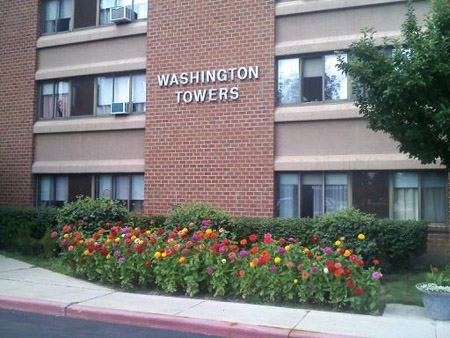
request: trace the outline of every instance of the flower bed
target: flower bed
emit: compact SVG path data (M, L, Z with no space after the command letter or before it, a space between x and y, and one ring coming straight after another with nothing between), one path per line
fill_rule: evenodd
M55 232L51 235L58 238L62 251L61 255L67 260L77 276L104 283L118 285L125 289L140 287L161 290L168 293L183 292L190 296L207 293L217 297L239 297L252 302L295 302L312 304L330 304L337 309L347 309L354 312L376 314L380 311L379 289L381 274L378 270L376 259L369 268L355 251L346 245L344 237L331 244L323 243L318 236L312 236L310 243L299 243L293 238L274 239L269 233L258 239L256 235L236 240L222 229L212 229L208 221L203 221L201 225L190 223L184 227L178 226L173 232L162 228L156 229L125 226L121 224L108 225L89 236L78 226L65 225L60 233ZM354 234L358 240L365 240L364 234Z

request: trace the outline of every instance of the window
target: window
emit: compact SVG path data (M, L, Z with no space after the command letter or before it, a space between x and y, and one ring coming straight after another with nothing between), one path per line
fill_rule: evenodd
M353 190L353 206L363 212L377 215L381 218L389 218L389 176L388 172L378 171L380 172L374 172L362 171L353 173L353 182L352 186Z
M143 211L144 189L144 178L143 174L100 175L82 174L72 174L70 175L41 175L37 176L37 206L41 207L50 206L55 206L59 207L63 206L65 202L75 201L79 195L88 196L93 196L96 198L113 199L118 201L130 210L137 211Z
M45 175L40 177L37 181L37 206L42 207L52 206L61 207L67 199L67 192L68 188L67 183L67 176L63 175Z
M67 31L70 29L71 19L72 4L72 0L44 0L42 3L42 19L42 33L51 33Z
M447 174L443 171L400 172L380 171L357 171L346 173L284 173L278 174L277 183L278 190L277 201L277 216L282 217L317 217L325 213L333 213L339 210L352 206L366 213L374 214L381 218L391 218L405 220L425 220L432 223L445 223L447 215Z
M133 211L143 211L144 189L144 176L139 174L129 175L96 175L96 181L95 196L98 198L111 199L116 200L129 209Z
M57 81L53 82L49 82L45 83L41 86L40 117L45 119L49 119L60 118L69 116L68 101L69 86L68 81Z
M133 10L135 14L135 19L147 18L147 6L148 0L100 0L100 6L99 25L110 24L110 14L111 8L118 7L123 7L121 6L127 7Z
M277 85L278 91L277 95L279 104L294 104L304 102L331 101L348 99L348 84L347 77L337 69L338 60L335 54L328 54L327 55L308 57L302 57L284 58L278 60L277 75L278 82ZM342 57L346 60L347 55L343 53Z
M68 31L82 28L93 27L110 23L110 12L111 8L122 6L126 6L134 11L135 15L134 19L143 19L147 18L148 0L43 0L41 8L42 12L42 33L44 34Z
M40 104L38 116L41 119L53 119L75 117L99 115L109 115L111 112L111 105L114 103L120 103L124 105L126 112L131 113L141 113L145 112L146 93L146 78L145 74L133 74L131 75L100 77L85 76L56 81L43 82L40 86Z
M145 112L146 90L146 79L145 74L138 74L130 76L117 76L99 77L97 80L97 89L98 97L96 115L106 115L111 113L111 108L112 104L118 104L124 106L123 110L130 113L133 112Z

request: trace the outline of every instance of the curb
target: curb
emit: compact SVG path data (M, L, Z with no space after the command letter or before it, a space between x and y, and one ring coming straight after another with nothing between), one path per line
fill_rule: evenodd
M59 316L103 322L169 330L219 336L223 337L242 338L254 337L263 338L357 338L354 336L325 333L261 326L207 319L197 319L185 317L178 317L174 315L168 315L128 311L63 303L52 301L30 299L15 297L0 297L0 309L5 309Z

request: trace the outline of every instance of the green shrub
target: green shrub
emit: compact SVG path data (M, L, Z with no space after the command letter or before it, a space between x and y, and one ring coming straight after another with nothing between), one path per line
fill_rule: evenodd
M283 238L287 239L291 237L302 243L308 243L314 233L314 226L315 220L308 218L247 218L242 217L238 218L234 218L231 223L226 229L234 234L236 238L247 238L249 235L254 234L258 236L261 240L265 234L268 233L272 234L273 238Z
M139 227L143 229L154 228L158 228L163 227L167 217L166 215L158 214L151 214L153 213L144 214L140 212L131 212L128 221L125 225L133 227Z
M377 225L378 220L373 215L364 213L354 208L348 208L332 214L327 214L323 215L317 219L316 227L316 234L321 241L334 243L337 239L341 241L344 248L349 247L354 248L357 253L363 256L364 260L369 264L375 258L379 258L380 252L378 245L376 233L372 232ZM365 239L360 239L354 234L362 234Z
M165 222L165 227L187 226L190 222L194 223L193 227L200 227L203 221L209 220L211 222L210 225L213 228L225 227L229 224L231 220L231 216L223 210L213 208L207 204L203 203L191 203L180 207L172 211L168 216Z
M31 255L40 254L44 251L42 240L47 232L49 232L56 227L57 209L53 208L11 207L0 207L0 249L19 252L26 255ZM52 249L55 247L53 239Z
M77 225L86 231L93 232L103 227L107 223L115 224L117 222L127 222L129 215L129 211L117 201L102 199L95 199L83 196L79 196L76 201L67 203L61 208L58 217L58 223L60 226L65 225Z
M387 267L391 267L397 269L405 269L409 268L413 257L416 257L426 252L428 232L428 224L424 221L382 219L378 221L378 228L372 230L376 236L380 254L382 259L387 263Z

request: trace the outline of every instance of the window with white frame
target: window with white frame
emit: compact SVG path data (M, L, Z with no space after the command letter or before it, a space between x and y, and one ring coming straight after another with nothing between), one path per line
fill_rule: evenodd
M280 173L277 177L277 217L317 217L325 213L332 213L351 206L367 213L374 214L378 217L405 220L425 220L431 223L446 223L447 215L447 175L445 171L408 171L402 172L380 171L357 171L345 173L331 173L327 172L313 173L308 172L292 173Z
M69 109L68 105L69 99L69 85L68 81L56 81L50 82L43 83L40 89L41 90L40 103L40 117L47 119L51 119L67 117L69 116Z
M115 104L123 105L124 112L129 113L141 113L145 112L146 93L146 77L144 73L137 73L137 74L114 76L102 76L98 77L88 76L77 77L52 81L46 81L39 84L40 96L38 115L39 119L52 119L87 116L102 116L111 114L111 106Z
M72 0L42 0L42 33L53 33L58 32L69 31L71 27L72 9Z
M42 207L53 206L60 207L67 201L68 179L66 175L44 175L39 177L37 181L37 206Z
M123 6L131 9L134 13L133 19L147 19L148 0L43 0L41 6L42 27L41 30L43 34L47 34L74 30L82 28L93 27L110 23L110 16L111 8L119 7Z
M36 181L37 202L36 205L41 207L50 206L55 206L60 207L66 202L75 201L78 196L91 196L95 198L112 199L118 201L130 210L137 211L143 211L144 189L144 174L101 174L97 175L87 174L52 175L38 175Z
M143 211L144 189L144 176L141 174L134 174L130 175L126 174L118 175L112 175L106 174L104 175L97 175L96 180L95 197L98 198L110 199L118 201L130 210L135 211Z
M304 102L348 100L348 84L347 77L337 68L338 60L336 54L324 54L326 55L282 58L278 59L277 66L277 100L279 105L290 104L296 104ZM342 53L341 57L346 61L347 55Z
M121 111L129 113L136 112L145 112L146 92L146 79L145 74L135 74L133 75L97 77L97 94L98 96L96 114L99 115L107 115L111 113L112 106L121 107Z
M110 17L111 9L117 7L126 7L131 9L134 13L134 19L138 19L147 18L148 0L100 0L99 7L99 25L110 24Z

